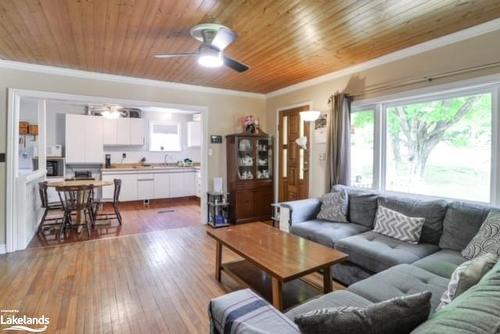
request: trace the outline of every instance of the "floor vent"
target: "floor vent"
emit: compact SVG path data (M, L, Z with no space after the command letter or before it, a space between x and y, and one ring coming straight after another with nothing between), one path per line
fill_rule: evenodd
M162 214L175 212L176 211L172 209L168 209L166 210L162 210L158 211L158 214Z

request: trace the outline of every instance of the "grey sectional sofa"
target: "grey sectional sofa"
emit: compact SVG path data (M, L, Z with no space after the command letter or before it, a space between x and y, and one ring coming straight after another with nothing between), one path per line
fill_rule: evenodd
M450 202L439 199L425 199L407 196L384 194L338 185L334 189L344 188L349 195L348 218L351 223L326 222L316 218L321 206L321 201L317 198L283 203L290 211L290 232L302 237L342 251L349 255L349 262L332 267L332 277L346 285L350 285L399 264L411 264L423 259L427 266L431 266L435 259L449 258L458 263L465 261L459 254L478 231L491 208L490 206L458 202ZM426 218L419 244L415 245L384 236L372 231L376 212L379 204L410 216ZM426 258L436 253L433 257Z
M297 235L330 247L334 247L348 254L350 259L347 263L333 266L332 271L333 277L348 286L346 290L336 291L309 301L288 311L284 316L293 320L295 316L313 310L327 307L350 306L363 307L395 297L425 291L432 291L432 311L429 320L416 329L414 333L500 333L500 262L484 277L479 284L468 290L446 307L438 312L434 311L439 303L442 293L446 290L453 271L466 260L460 253L475 235L492 207L467 203L422 199L363 191L338 185L335 189L342 187L346 189L349 195L349 223L324 222L316 218L321 206L320 199L310 199L283 203L290 211L290 232ZM410 216L426 217L426 219L420 243L416 245L402 242L379 234L372 231L376 211L379 203ZM296 333L298 329L283 328L283 332L273 330L273 333ZM259 333L266 333L266 322L261 322ZM230 295L218 298L219 300L230 299ZM273 321L273 315L267 321ZM213 300L214 306L219 301Z

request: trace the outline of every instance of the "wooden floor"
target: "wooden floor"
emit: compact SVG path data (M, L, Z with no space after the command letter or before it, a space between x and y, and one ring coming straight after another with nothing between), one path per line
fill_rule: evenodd
M207 226L201 225L194 227L180 228L107 239L94 240L50 247L36 248L0 256L0 309L19 310L18 316L46 316L50 318L49 333L208 333L207 303L212 298L240 288L228 277L223 275L221 284L214 279L215 251L215 241L206 235ZM232 261L238 258L224 248L222 261ZM316 284L320 284L322 278L318 275L308 278Z
M164 230L174 228L193 226L199 226L201 223L200 210L200 202L198 198L194 197L186 197L184 198L153 200L149 206L144 206L142 201L120 203L119 206L123 219L123 223L121 227L116 220L104 221L100 221L96 228L91 234L90 239L99 239L141 233ZM80 231L73 229L62 241L58 236L59 227L55 227L51 229L46 229L44 233L35 235L28 247L28 248L76 242L89 240L86 230ZM112 212L111 205L107 205L102 212Z

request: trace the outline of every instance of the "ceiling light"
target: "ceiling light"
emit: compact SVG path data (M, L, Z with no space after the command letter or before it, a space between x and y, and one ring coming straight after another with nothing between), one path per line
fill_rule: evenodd
M310 122L314 121L318 119L320 115L320 111L316 111L310 110L308 111L304 111L300 112L300 116L303 121Z
M222 55L220 51L213 48L209 46L201 46L200 49L200 54L198 58L198 63L202 66L212 68L219 67L223 65Z

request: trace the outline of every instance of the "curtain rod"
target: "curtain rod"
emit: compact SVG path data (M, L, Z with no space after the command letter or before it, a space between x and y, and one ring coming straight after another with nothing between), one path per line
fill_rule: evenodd
M419 78L398 81L391 83L387 83L377 84L370 86L366 88L361 92L357 92L349 95L353 97L362 96L368 93L370 93L398 88L425 82L431 82L435 80L472 72L487 69L493 68L500 67L500 60L499 62L495 62L476 66L468 67L457 70L450 71L426 76ZM333 95L332 95L329 100L332 99Z

